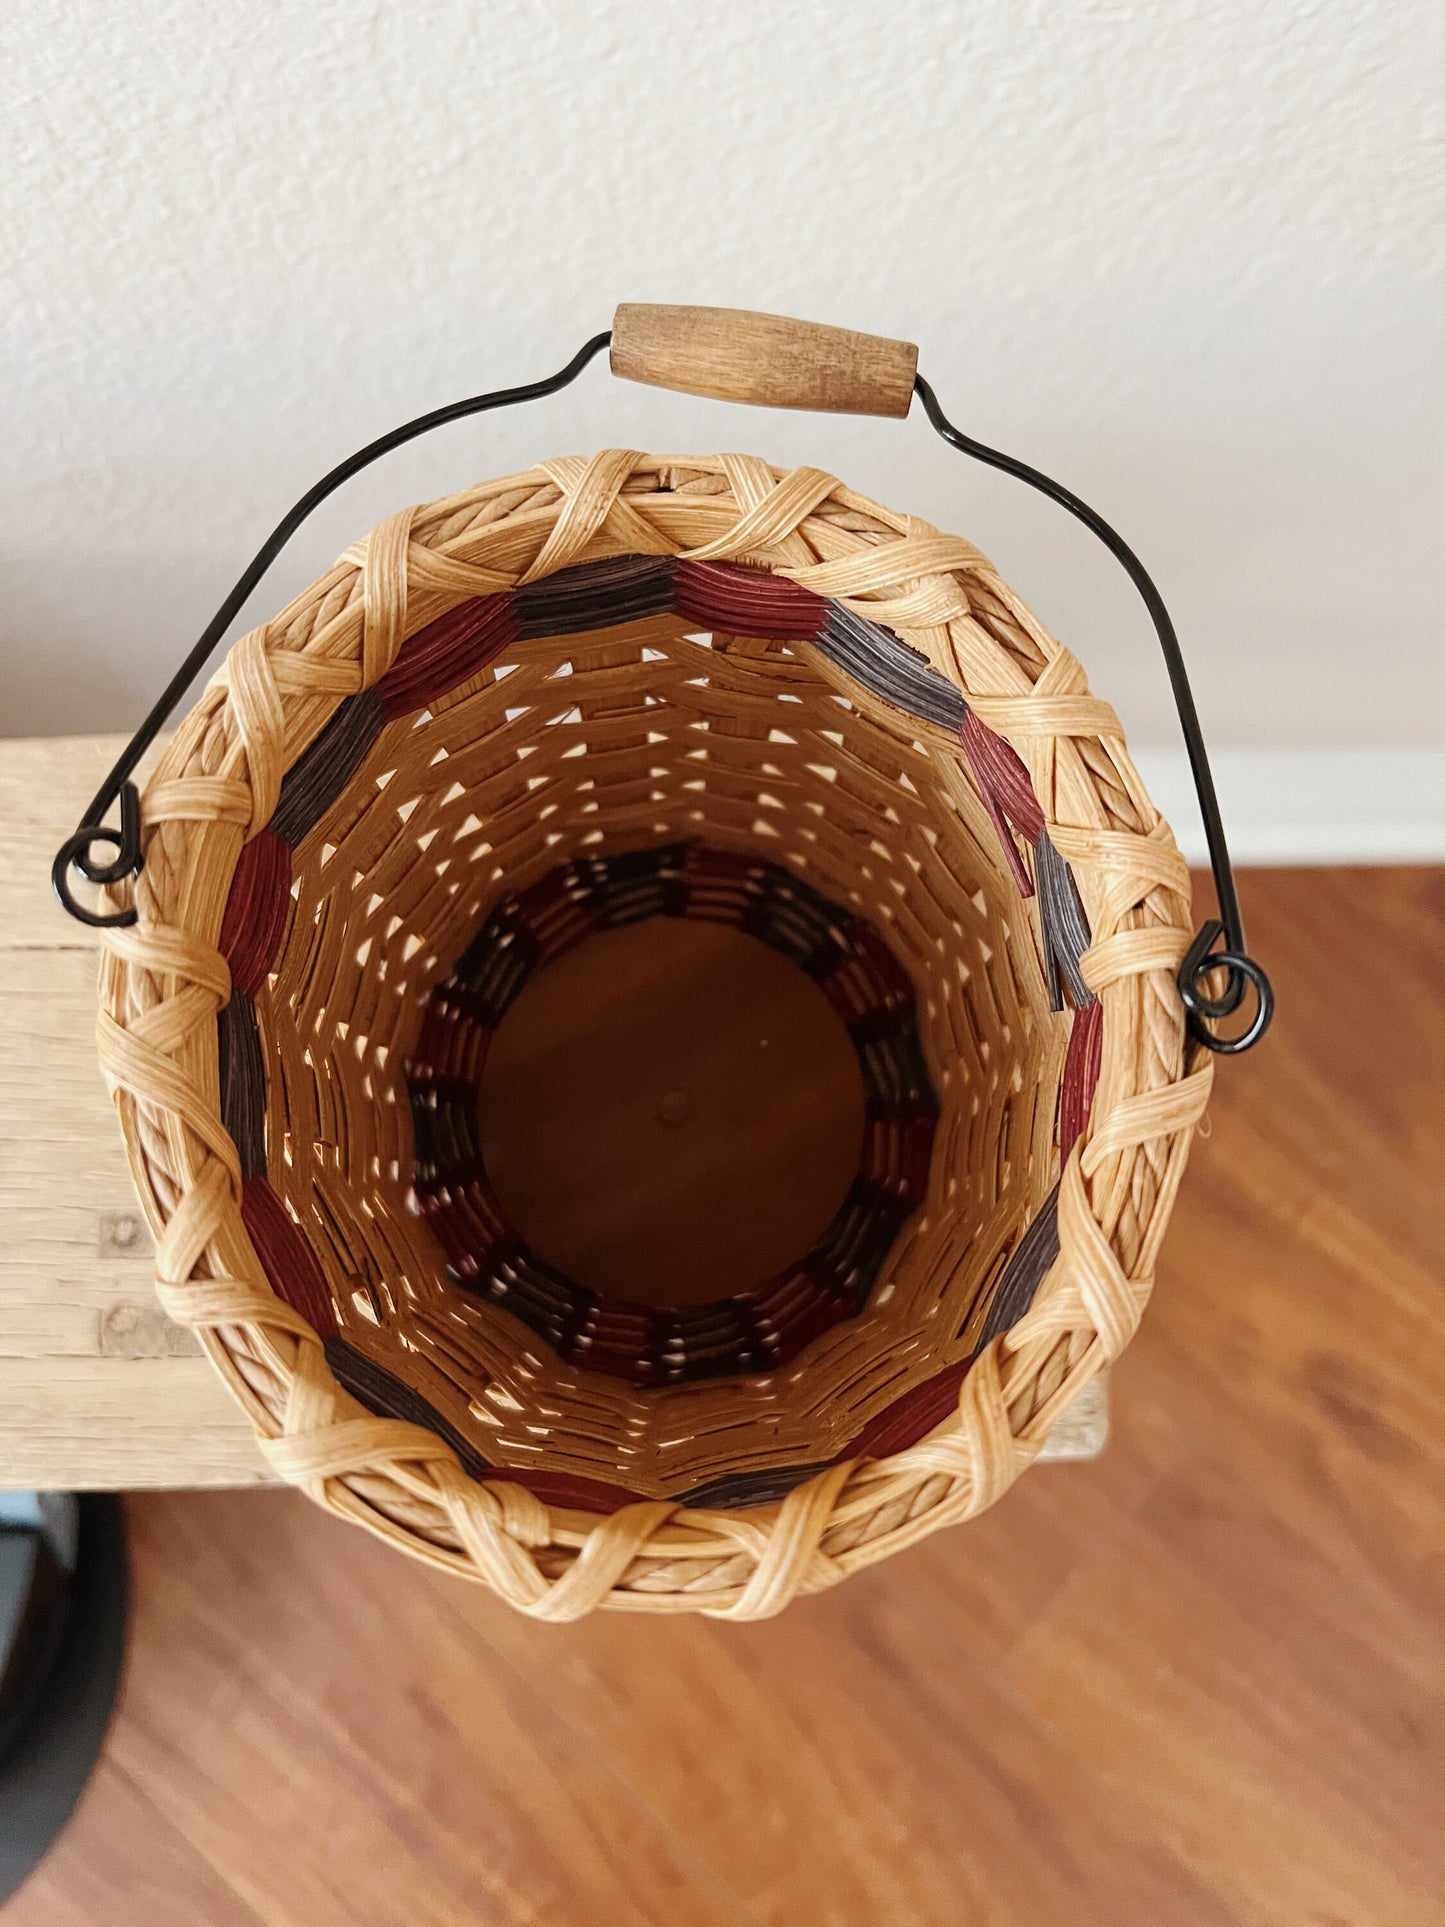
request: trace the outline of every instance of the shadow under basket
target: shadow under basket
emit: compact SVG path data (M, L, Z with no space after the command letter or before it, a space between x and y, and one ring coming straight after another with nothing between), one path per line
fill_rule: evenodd
M990 1504L1037 1453L1056 1417L1136 1328L1210 1076L1188 1041L1175 974L1188 943L1188 873L1129 761L1115 716L977 550L819 475L742 457L676 460L614 452L557 461L390 519L278 617L239 642L169 746L143 797L145 869L111 896L139 919L105 938L100 1049L158 1240L160 1288L169 1313L199 1330L279 1471L333 1510L543 1618L572 1619L598 1606L759 1618ZM752 1291L672 1305L591 1290L539 1255L509 1220L485 1165L479 1095L490 1040L529 977L595 932L656 917L701 919L760 939L808 976L849 1033L864 1094L862 1150L847 1196L816 1243Z

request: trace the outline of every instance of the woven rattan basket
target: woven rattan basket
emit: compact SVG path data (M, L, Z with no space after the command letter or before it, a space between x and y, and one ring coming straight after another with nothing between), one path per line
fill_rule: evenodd
M109 904L136 919L106 932L99 1046L157 1248L163 1306L200 1336L279 1472L329 1508L542 1619L573 1619L599 1606L760 1618L991 1504L1036 1455L1059 1414L1134 1333L1210 1081L1210 1059L1190 1038L1176 976L1189 944L1189 875L1130 760L1116 715L977 549L809 467L615 451L553 461L390 518L277 616L239 641L165 751L141 798L139 876L111 878ZM869 1105L859 1182L820 1245L759 1291L685 1313L596 1299L535 1259L498 1211L477 1146L475 1089L489 1036L525 976L595 929L654 914L703 917L760 935L811 974L853 1035ZM818 385L872 378L824 333L762 399L868 406ZM711 392L760 392L692 369L626 367L622 371Z

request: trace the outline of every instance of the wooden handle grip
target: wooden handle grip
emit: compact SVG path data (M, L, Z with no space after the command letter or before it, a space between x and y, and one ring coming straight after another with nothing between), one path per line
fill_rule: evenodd
M620 304L615 312L609 361L614 375L703 397L777 407L902 418L909 412L918 349L909 343L758 312L712 307Z

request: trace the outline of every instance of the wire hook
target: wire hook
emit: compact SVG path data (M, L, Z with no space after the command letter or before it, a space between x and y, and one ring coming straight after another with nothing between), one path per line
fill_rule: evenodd
M1192 1036L1217 1054L1239 1054L1256 1044L1270 1025L1274 1007L1273 991L1264 969L1248 953L1236 881L1197 710L1176 631L1158 589L1133 550L1103 518L1076 495L1040 471L969 437L946 418L929 383L918 375L913 385L932 427L949 445L989 466L1009 474L1053 500L1089 528L1125 568L1149 611L1164 655L1200 805L1220 915L1203 926L1179 968L1177 981ZM1245 1031L1233 1038L1223 1036L1210 1025L1238 1010L1252 986L1256 999L1255 1015ZM1206 987L1209 976L1220 969L1228 973L1223 993L1211 998ZM1213 948L1221 938L1227 939L1222 949Z
M237 614L286 543L316 507L349 479L382 456L430 430L465 417L549 396L568 386L612 340L608 330L591 338L559 372L539 381L458 401L427 413L373 441L331 470L288 511L246 568L113 767L74 832L58 852L52 867L52 884L60 904L79 921L96 928L128 927L137 920L133 906L109 913L89 909L76 900L72 887L72 873L93 884L112 885L139 874L144 862L138 793L133 778L138 764L216 648ZM116 855L103 863L94 854L97 843L114 845ZM107 825L104 818L119 803L120 829Z

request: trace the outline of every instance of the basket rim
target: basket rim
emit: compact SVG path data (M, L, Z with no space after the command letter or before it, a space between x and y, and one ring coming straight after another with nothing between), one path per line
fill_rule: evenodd
M482 1580L533 1617L568 1620L600 1606L758 1618L993 1502L1037 1453L1058 1415L1130 1338L1149 1296L1157 1252L1209 1090L1213 1063L1187 1040L1174 972L1189 943L1187 870L1130 761L1114 711L1090 696L1078 661L1046 632L973 545L873 503L815 468L782 469L749 457L660 457L613 449L549 462L388 518L270 622L239 640L171 742L143 796L146 869L115 901L134 901L139 922L104 936L99 1053L119 1111L138 1191L157 1236L158 1291L169 1314L193 1328L250 1418L273 1468L324 1504L438 1566ZM1022 758L1051 840L1075 871L1094 932L1082 975L1103 1008L1103 1067L1092 1114L1065 1161L1058 1189L1058 1254L1024 1317L992 1338L963 1379L955 1412L924 1439L886 1458L838 1463L772 1505L680 1514L672 1501L644 1501L604 1517L549 1505L503 1477L475 1482L443 1439L410 1422L374 1417L340 1388L313 1329L273 1292L240 1219L236 1154L219 1115L216 1018L231 983L216 937L242 843L270 823L283 776L345 698L379 681L407 636L467 598L539 581L566 567L624 553L742 562L807 587L891 629L966 695L969 708ZM974 599L1002 612L1038 661L1037 671L974 618Z

